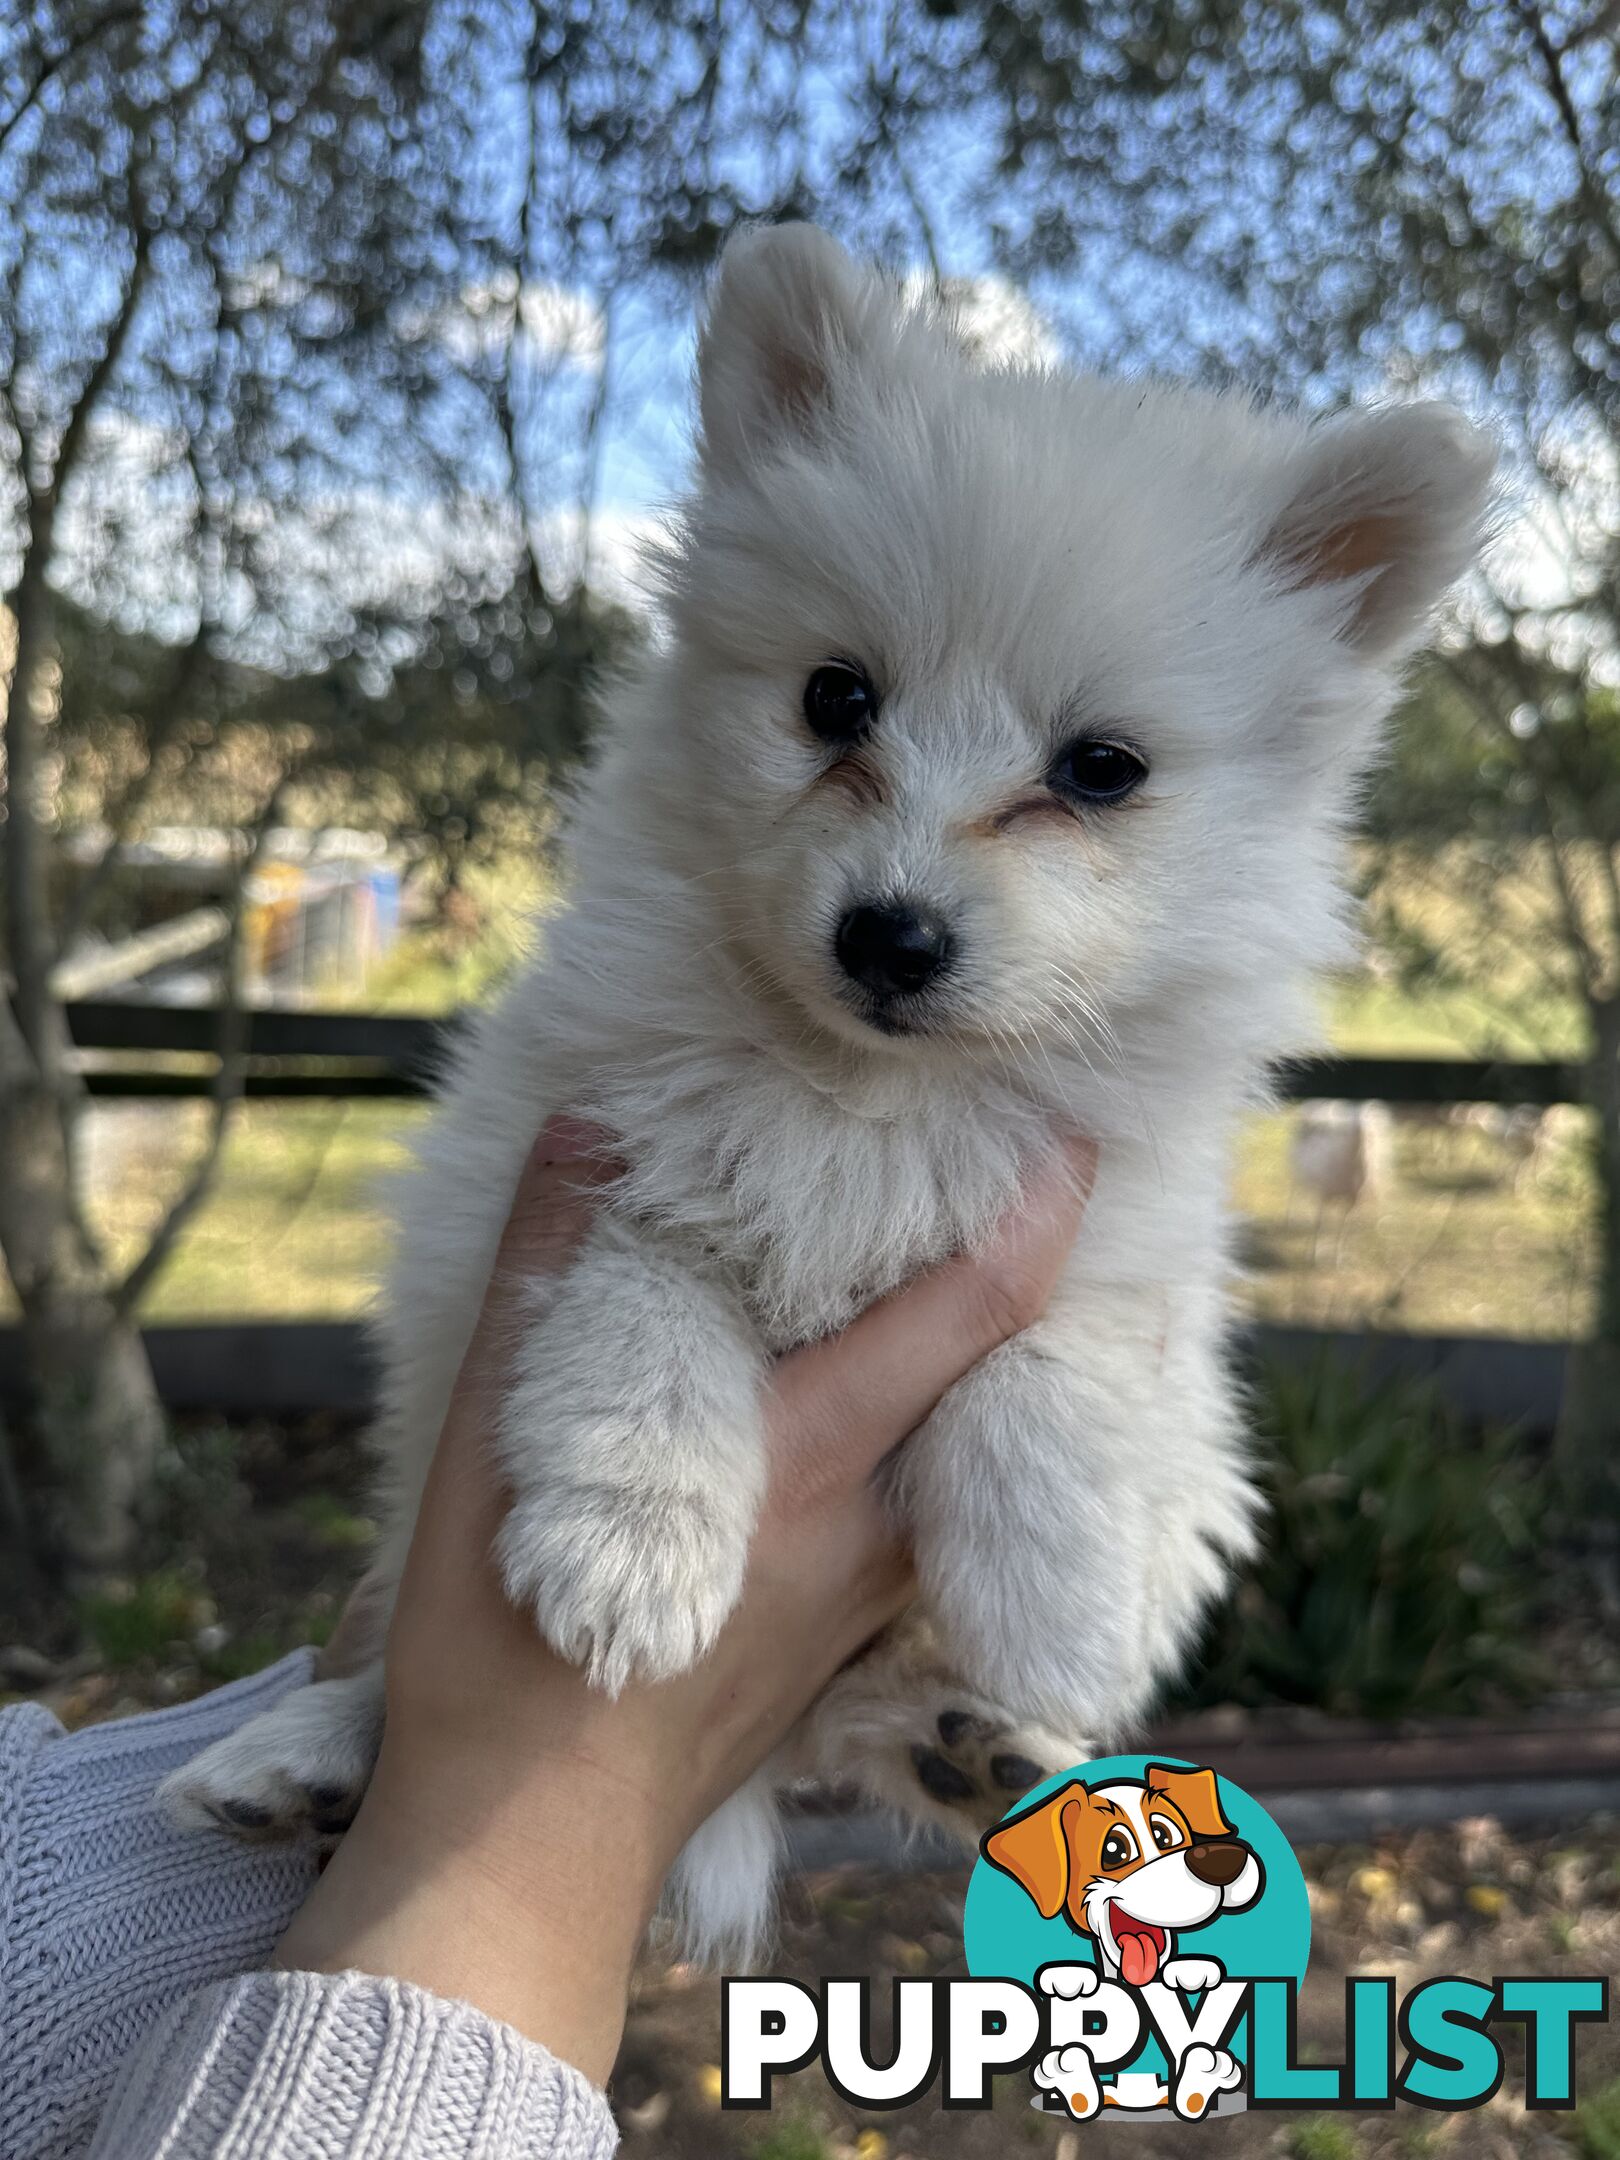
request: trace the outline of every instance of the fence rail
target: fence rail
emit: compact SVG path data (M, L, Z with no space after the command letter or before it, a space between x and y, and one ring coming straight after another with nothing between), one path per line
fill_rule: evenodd
M210 1411L232 1416L296 1416L318 1411L367 1416L374 1407L376 1377L368 1331L357 1321L290 1319L150 1325L142 1330L160 1395L176 1411ZM1546 1433L1557 1419L1567 1346L1558 1342L1475 1336L1420 1336L1380 1331L1331 1331L1263 1323L1240 1332L1235 1345L1240 1359L1300 1370L1327 1359L1356 1373L1368 1388L1392 1380L1425 1380L1461 1417ZM28 1380L25 1347L16 1329L0 1323L0 1405L22 1393Z
M373 1387L361 1328L350 1323L245 1322L146 1331L161 1392L174 1407L291 1414L318 1408L364 1412ZM260 1010L248 1014L246 1094L263 1098L421 1098L467 1022L461 1018ZM1373 1330L1343 1334L1283 1326L1260 1326L1250 1338L1260 1355L1291 1361L1328 1354L1353 1361L1369 1379L1424 1375L1465 1415L1515 1421L1545 1432L1556 1418L1566 1345L1484 1337L1422 1338ZM1561 1063L1421 1058L1319 1058L1291 1063L1275 1076L1283 1100L1334 1098L1426 1106L1466 1103L1540 1107L1581 1100L1579 1068ZM220 1036L218 1009L83 1000L66 1008L72 1039L85 1055L87 1084L99 1096L164 1098L201 1095L213 1085L207 1061ZM21 1383L20 1347L12 1330L0 1324L0 1401ZM190 1069L163 1069L163 1057L191 1059Z
M248 1014L246 1093L253 1097L419 1097L427 1093L465 1021L417 1016L258 1010ZM1291 1062L1276 1073L1278 1092L1286 1101L1331 1098L1433 1106L1466 1102L1540 1107L1581 1101L1580 1071L1576 1065L1551 1061L1488 1061L1439 1058L1322 1057ZM217 1009L86 1000L66 1007L74 1045L95 1055L85 1078L93 1095L160 1098L205 1095L213 1085L209 1072L106 1063L107 1056L200 1055L215 1051L222 1020Z

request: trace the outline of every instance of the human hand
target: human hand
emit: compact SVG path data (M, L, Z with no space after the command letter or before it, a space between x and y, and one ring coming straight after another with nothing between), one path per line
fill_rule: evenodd
M668 1868L692 1831L766 1758L834 1673L909 1601L911 1572L872 1482L875 1468L976 1360L1038 1318L1075 1234L1095 1160L1089 1143L1074 1142L1013 1212L983 1255L953 1260L865 1312L841 1334L780 1359L769 1383L770 1481L741 1603L707 1658L678 1679L605 1697L556 1656L504 1596L490 1555L504 1500L485 1445L501 1398L508 1348L543 1282L563 1269L591 1223L594 1188L615 1174L599 1135L559 1118L543 1132L527 1164L431 1471L389 1634L387 1723L381 1754L362 1811L277 1952L282 1966L395 1974L503 2017L600 2079L612 2063L634 1954ZM343 1629L325 1668L342 1667Z

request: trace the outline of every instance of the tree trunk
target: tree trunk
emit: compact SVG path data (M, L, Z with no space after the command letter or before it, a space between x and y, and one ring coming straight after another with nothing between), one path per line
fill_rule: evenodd
M48 857L55 825L47 735L60 675L50 583L60 502L75 472L103 391L118 371L145 288L152 242L131 172L132 258L124 290L65 422L49 471L39 472L26 438L20 459L27 511L21 563L10 595L16 641L4 690L5 844L0 853L9 985L0 983L0 1250L20 1308L29 1396L19 1430L10 1434L5 1482L12 1534L45 1571L83 1583L126 1560L135 1541L135 1502L150 1476L162 1433L161 1411L143 1346L80 1207L73 1153L86 1090L71 1061L66 1021L51 981L58 950L51 903Z
M51 1299L45 1308L26 1315L23 1323L31 1396L23 1493L32 1500L33 1530L51 1573L82 1589L129 1562L136 1535L138 1506L149 1485L163 1440L164 1420L147 1354L135 1322L116 1313L106 1296L94 1292Z
M1601 1545L1612 1545L1620 1531L1620 996L1592 1004L1593 1045L1585 1076L1585 1096L1596 1122L1598 1307L1592 1336L1571 1350L1554 1456L1561 1504L1571 1525Z
M28 1398L11 1440L16 1482L29 1520L12 1528L28 1537L31 1555L46 1573L82 1585L127 1561L135 1539L137 1501L150 1478L163 1433L163 1419L149 1363L133 1318L117 1308L104 1261L78 1211L71 1167L71 1127L84 1098L77 1076L32 1056L4 999L0 997L0 1246L20 1308Z

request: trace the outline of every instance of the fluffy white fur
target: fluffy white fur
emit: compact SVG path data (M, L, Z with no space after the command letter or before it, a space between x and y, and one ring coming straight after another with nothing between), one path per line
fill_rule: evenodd
M1411 642L1472 549L1493 458L1450 411L1418 405L1311 424L1236 396L983 365L951 328L811 228L751 232L728 250L702 345L699 482L663 565L669 636L610 702L603 751L572 819L572 909L461 1054L399 1214L398 1257L382 1310L391 1564L404 1553L425 1470L524 1154L544 1117L564 1106L611 1129L629 1165L575 1270L534 1311L500 1441L517 1499L499 1549L510 1593L605 1687L698 1657L735 1602L765 1469L756 1397L764 1362L989 1230L1064 1121L1097 1136L1101 1162L1081 1238L1047 1317L956 1387L905 1453L895 1493L920 1561L920 1608L826 1695L780 1759L697 1835L673 1891L692 1948L737 1956L767 1920L780 1786L805 1770L844 1777L913 1818L975 1832L974 1815L918 1783L918 1751L1009 1750L1050 1768L1080 1759L1142 1712L1250 1537L1254 1502L1224 1349L1227 1149L1269 1059L1308 1033L1310 975L1347 950L1338 879L1341 829ZM380 1719L380 1674L295 1699L177 1775L167 1796L182 1820L308 1816L303 1790L359 1783ZM877 1033L846 998L831 935L853 901L918 894L951 921L959 951L914 1033ZM1043 779L1061 743L1086 730L1138 744L1152 768L1139 794L1115 808L1054 807ZM832 658L861 662L883 697L856 779L804 725L805 678Z

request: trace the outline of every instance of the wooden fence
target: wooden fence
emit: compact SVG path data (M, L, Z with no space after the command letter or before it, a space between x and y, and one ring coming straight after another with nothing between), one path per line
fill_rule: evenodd
M462 1023L420 1016L254 1010L248 1017L246 1094L256 1097L415 1097L426 1093ZM1436 1106L1452 1103L1545 1106L1581 1100L1579 1067L1552 1061L1480 1061L1453 1059L1326 1057L1297 1061L1278 1070L1279 1093L1287 1100L1334 1098ZM137 1097L186 1097L208 1092L212 1078L206 1068L166 1069L147 1062L156 1054L196 1057L214 1052L222 1028L214 1009L103 1002L72 1003L66 1012L74 1044L94 1056L87 1078L93 1094Z
M146 1334L160 1388L173 1407L275 1415L327 1408L360 1414L368 1407L373 1383L362 1329L352 1322L247 1322L150 1328ZM413 1099L425 1096L463 1022L423 1017L273 1010L248 1015L244 1093L251 1098ZM1398 1375L1426 1374L1464 1414L1548 1429L1556 1416L1564 1362L1564 1346L1549 1342L1316 1330L1263 1324L1251 1332L1257 1354L1286 1362L1328 1354L1353 1361L1373 1380ZM97 1097L193 1098L211 1090L222 1016L210 1009L86 1000L66 1008L73 1041L84 1052L88 1087ZM1432 1106L1460 1103L1545 1106L1580 1100L1579 1068L1559 1063L1391 1058L1316 1058L1291 1064L1276 1075L1283 1100L1334 1098ZM10 1331L0 1326L0 1397L20 1379L19 1347Z

